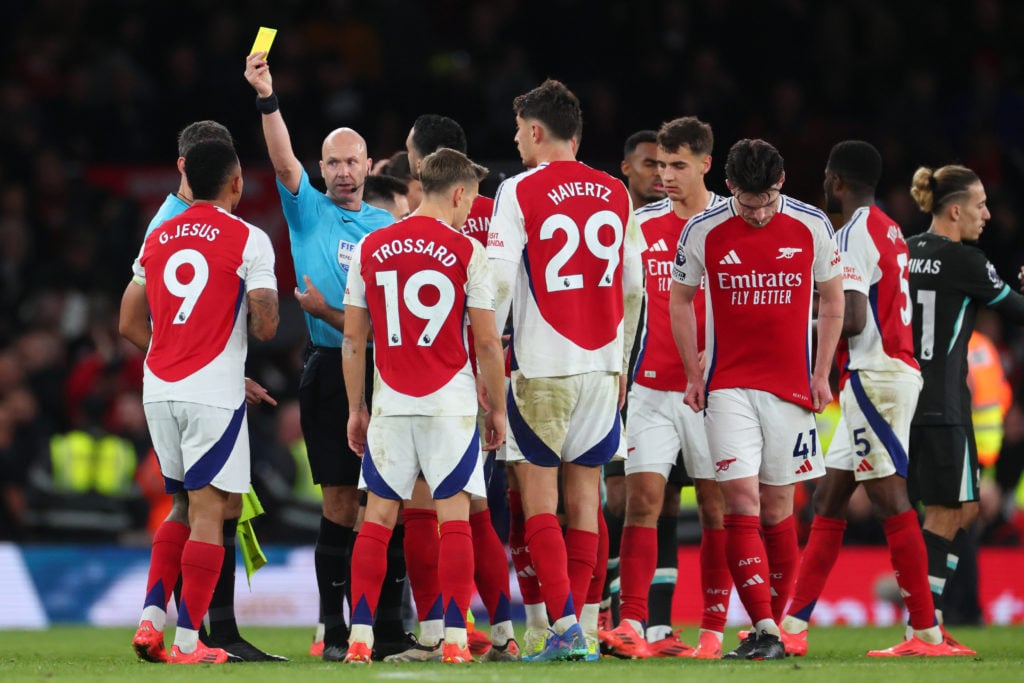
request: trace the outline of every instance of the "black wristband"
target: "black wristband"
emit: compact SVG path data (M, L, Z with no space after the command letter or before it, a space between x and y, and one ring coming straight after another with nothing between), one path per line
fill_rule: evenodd
M270 96L264 98L257 96L256 101L256 109L262 114L266 115L278 111L279 107L279 102L276 93L272 92Z

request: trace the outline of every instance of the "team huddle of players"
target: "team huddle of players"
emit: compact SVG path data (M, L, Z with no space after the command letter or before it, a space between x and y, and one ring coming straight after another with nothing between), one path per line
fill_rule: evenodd
M292 151L263 52L246 59L288 224L311 343L303 373L303 425L314 481L324 486L324 515L315 556L322 611L314 652L329 661L474 661L466 615L476 588L491 617L489 641L474 651L485 661L597 660L600 656L771 659L806 654L809 617L841 544L846 502L862 482L882 519L909 620L906 640L869 656L973 655L941 627L941 600L977 490L977 458L961 395L949 399L944 376L955 382L977 306L991 306L1024 321L1023 304L972 246L988 216L981 181L963 166L918 170L912 192L933 221L930 232L909 241L873 201L882 161L869 143L848 140L833 147L825 168L826 208L842 214L844 227L836 234L824 211L781 193L786 173L780 152L765 140L740 139L726 155L726 197L707 190L714 136L709 125L691 116L668 121L648 143L664 198L629 191L621 182L576 160L583 122L578 99L553 79L514 99L516 146L527 170L502 182L492 205L478 190L488 171L465 156L465 136L456 122L434 114L418 118L408 138L410 170L423 189L417 209L398 221L361 200L369 163L361 136L347 128L327 135L320 167L328 190L316 192ZM157 536L135 650L144 660L188 663L229 661L232 648L203 644L197 632L223 566L217 544L231 493L246 491L245 403L267 398L244 384L245 326L260 317L261 292L276 289L262 233L232 215L242 183L230 143L206 142L181 155L193 205L150 232L134 269L153 320L144 401L169 491L187 492L189 524ZM649 623L649 593L658 570L661 508L677 500L681 467L696 488L701 521L700 580L705 605L695 647L683 643L668 624ZM521 645L512 628L506 559L486 509L485 463L497 451L509 474L510 548L528 618ZM612 532L622 597L618 624L602 609L610 536L601 507L601 467L624 460L625 526ZM382 637L390 612L387 583L402 549L420 624L419 638ZM838 345L843 418L825 463L813 416L832 400L829 377ZM822 476L815 497L816 518L802 563L792 511L796 484ZM722 647L730 591L735 590L753 624L734 650ZM164 651L165 610L179 570L183 584L174 648ZM912 264L923 257L944 271L915 284ZM213 226L204 236L178 228L186 222ZM459 230L472 216L490 232ZM924 501L924 532L910 501ZM639 349L631 377L631 350L639 328ZM218 417L196 427L208 406Z

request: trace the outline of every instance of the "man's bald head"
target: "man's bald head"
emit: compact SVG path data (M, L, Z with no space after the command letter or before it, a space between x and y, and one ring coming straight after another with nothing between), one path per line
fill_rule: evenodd
M325 137L322 147L321 172L326 184L326 192L337 205L350 210L358 210L362 202L363 185L372 165L372 160L368 158L365 139L352 128L342 127L332 131Z

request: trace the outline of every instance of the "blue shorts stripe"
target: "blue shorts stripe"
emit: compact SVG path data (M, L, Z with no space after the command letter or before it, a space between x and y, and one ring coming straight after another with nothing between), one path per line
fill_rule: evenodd
M895 467L897 473L903 478L907 478L909 461L907 454L892 428L879 413L866 394L859 376L859 372L855 370L850 372L850 382L859 407L867 419L870 426L885 447Z
M476 428L466 450L455 467L436 488L432 498L441 500L449 498L464 490L472 475L480 454L479 429Z
M362 460L362 475L369 491L382 498L393 500L402 500L401 496L394 491L387 483L379 472L374 463L372 453L367 443Z
M240 407L234 411L231 419L222 435L218 440L185 474L183 486L187 490L197 490L209 485L224 466L234 449L246 414L246 405L244 400Z
M507 395L508 424L523 456L532 464L547 467L558 467L561 463L560 454L556 453L543 442L535 433L522 416L515 401L513 393L510 386Z

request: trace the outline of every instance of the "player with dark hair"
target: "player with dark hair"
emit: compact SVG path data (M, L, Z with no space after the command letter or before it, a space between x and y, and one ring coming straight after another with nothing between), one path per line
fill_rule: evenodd
M386 568L386 551L402 500L408 501L421 471L433 497L440 529L437 568L443 614L442 663L472 662L467 640L466 618L473 587L473 542L470 524L470 497L485 495L477 420L477 390L466 342L466 317L478 331L474 337L483 401L488 407L482 448L492 450L500 446L505 434L503 353L493 311L493 286L484 247L455 229L464 222L485 170L455 150L443 149L424 158L420 171L425 196L415 215L365 237L357 247L345 297L347 309L343 355L344 372L350 403L348 438L351 449L363 456L360 485L368 494L365 517L353 553L353 618L346 663L369 663L373 641L373 618ZM367 338L371 325L377 350L372 421L363 402Z
M707 190L704 179L711 167L712 127L694 117L683 117L664 123L658 133L657 165L668 198L637 210L636 215L648 247L643 253L646 275L644 327L628 403L627 433L630 455L625 464L627 499L621 558L622 622L614 630L602 632L600 637L616 656L637 658L660 656L715 658L720 655L731 581L725 562L724 533L722 526L722 497L714 476L714 468L701 417L683 404L686 379L672 335L669 317L670 272L679 237L690 218L726 200ZM671 631L671 607L678 570L678 546L676 534L680 488L691 482L696 488L703 534L701 549L701 579L704 601L698 653ZM704 321L703 298L695 299L699 326ZM703 350L703 337L697 345Z
M598 658L597 623L601 584L594 581L599 542L600 468L618 452L621 435L619 411L624 401L630 349L635 334L642 293L642 239L627 191L620 181L575 161L583 124L578 98L563 84L551 79L513 100L517 129L515 140L526 171L503 182L498 192L487 246L497 285L496 318L503 322L512 307L511 375L507 461L513 465L525 520L525 542L553 625L541 652L529 655L534 660ZM560 474L567 525L564 538L557 516Z
M618 608L620 547L626 504L624 461L616 459L606 465L603 470L605 497L603 515L608 537L608 560L602 592L600 616L602 630L611 630L619 618ZM631 134L625 141L620 169L624 177L635 211L647 205L665 199L665 193L658 174L657 153L657 132L652 130L640 130ZM634 357L639 345L634 344ZM630 364L636 363L633 357Z
M908 484L910 499L924 504L923 534L927 553L928 576L937 614L941 625L944 591L956 570L963 539L978 513L980 470L972 421L971 397L967 382L967 348L979 308L989 307L1011 322L1024 325L1024 297L1003 281L980 248L965 243L977 241L990 216L984 187L976 172L961 165L948 165L935 170L923 166L914 173L911 194L922 211L931 215L930 229L908 239L910 296L914 307L913 326L915 355L921 367L923 386L911 426ZM958 654L971 655L976 653L949 636L943 628L945 642Z
M399 220L409 215L410 211L407 197L409 189L407 184L399 179L388 175L367 175L364 185L363 201L372 206L384 209L393 215L395 220Z
M236 540L241 526L244 534L254 534L250 521L240 522L243 512L262 509L252 488L244 495L229 493L223 532L225 552L220 575L210 603L209 632L200 629L200 638L205 645L225 649L235 661L288 661L285 657L264 652L247 641L240 635L234 608L236 557ZM162 590L167 594L161 598L154 595L155 602L168 603L172 589L180 600L180 587L173 585L157 585L164 573L163 567L171 568L179 562L181 550L188 535L188 495L182 490L172 494L172 507L167 517L155 533L150 575L147 585L148 592ZM213 120L200 120L185 126L177 136L179 187L175 193L169 194L147 226L146 236L166 221L187 210L193 203L193 193L184 170L185 157L197 144L210 141L219 141L233 147L233 137L225 126ZM122 298L122 310L138 307L140 312L149 312L144 289L129 281ZM255 405L265 401L273 405L277 404L264 387L246 377L246 395L249 405ZM242 544L242 553L251 553L250 544ZM144 641L148 636L144 632L141 637Z
M199 628L209 606L224 560L224 525L230 495L245 493L251 485L244 368L248 331L263 341L274 336L279 321L273 248L266 233L232 215L240 200L243 186L241 171L233 146L224 140L207 140L194 144L185 154L184 169L192 195L192 207L154 229L146 239L135 263L133 285L144 290L147 306L122 305L121 334L141 348L148 348L144 370L143 402L149 429L169 494L184 490L188 497L188 531L175 562L168 562L166 549L156 547L173 541L160 533L155 537L150 585L133 645L140 659L184 664L225 663L230 655L224 650L199 643ZM168 657L163 640L168 590L181 574L182 588L174 645Z
M825 169L824 190L827 211L842 214L843 226L836 235L842 259L845 305L842 335L837 354L840 376L841 419L826 455L826 474L816 485L813 497L815 514L788 613L781 625L783 643L789 655L804 656L807 651L807 632L811 614L841 549L849 500L858 486L862 484L884 529L900 591L909 611L914 637L886 650L870 652L874 656L942 656L950 653L937 626L927 576L926 551L917 516L906 493L907 453L911 419L921 388L920 370L914 354L907 246L900 227L875 204L875 191L882 172L882 158L875 147L861 140L845 140L832 147Z
M744 641L724 658L773 659L785 657L772 600L788 596L799 558L793 512L795 482L820 476L824 470L813 412L822 410L830 402L829 369L842 326L843 298L839 256L829 220L820 210L781 194L785 176L782 155L764 140L743 139L731 146L726 163L727 184L733 199L690 220L680 239L670 296L670 310L674 336L683 359L688 385L684 400L695 411L704 410L708 444L715 459L715 475L724 497L727 560L738 594L755 627ZM707 289L706 371L700 368L693 300L703 278ZM812 368L811 321L814 284L820 293L817 324L817 347Z

